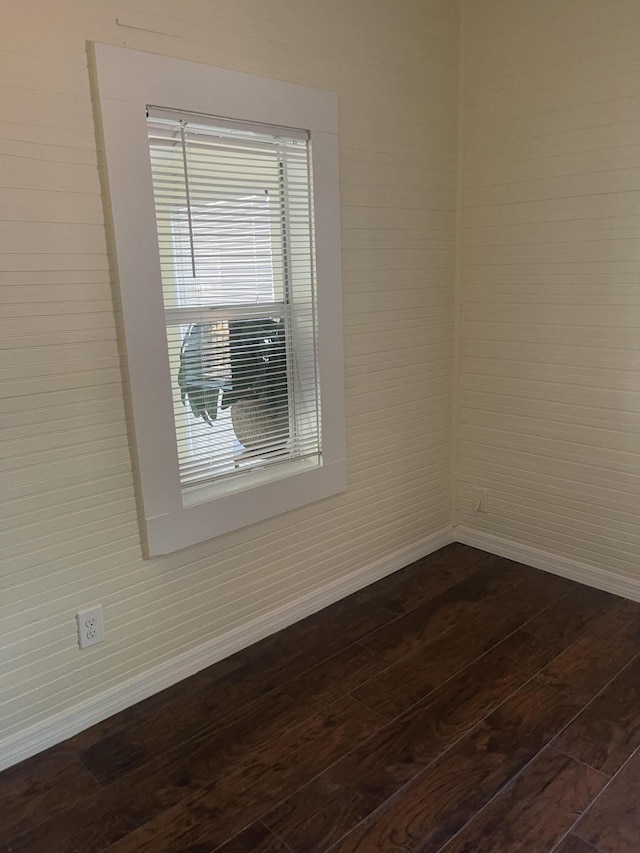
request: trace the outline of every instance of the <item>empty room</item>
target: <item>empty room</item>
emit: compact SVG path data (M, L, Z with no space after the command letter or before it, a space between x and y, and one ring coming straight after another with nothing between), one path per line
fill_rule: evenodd
M640 853L640 3L629 0L3 0L0 17L0 276L2 299L2 466L0 564L0 853Z

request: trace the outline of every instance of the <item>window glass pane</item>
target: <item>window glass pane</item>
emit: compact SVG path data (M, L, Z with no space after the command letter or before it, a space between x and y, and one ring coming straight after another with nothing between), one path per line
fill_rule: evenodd
M308 144L305 139L233 126L219 126L165 112L148 120L149 139L174 402L176 432L182 489L302 458L320 460L319 403L315 350L315 295Z

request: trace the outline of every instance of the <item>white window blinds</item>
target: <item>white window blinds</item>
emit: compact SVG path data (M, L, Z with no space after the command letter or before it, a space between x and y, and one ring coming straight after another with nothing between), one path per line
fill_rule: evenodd
M149 107L148 130L176 429L182 495L197 493L199 485L234 478L234 487L242 487L242 475L257 469L272 469L275 477L282 463L302 459L320 464L319 398L316 363L316 322L312 207L308 141L304 132L251 125Z

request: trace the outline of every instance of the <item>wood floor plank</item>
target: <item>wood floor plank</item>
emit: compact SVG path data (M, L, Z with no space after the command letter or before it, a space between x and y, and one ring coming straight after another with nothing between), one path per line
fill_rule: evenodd
M51 851L63 853L96 853L103 850L112 838L122 837L162 808L161 802L154 799L154 793L142 778L140 785L123 798L119 789L111 786L101 793L78 802L75 806L59 815L50 816L41 824L13 837L0 838L0 853L47 853Z
M154 758L160 743L165 751L205 730L221 725L236 715L238 708L264 695L279 685L338 652L396 617L375 604L358 604L339 602L340 606L334 605L236 655L220 676L218 666L213 666L211 677L200 672L183 695L177 690L164 699L142 703L132 714L125 713L77 736L70 743L76 748L84 765L105 785Z
M346 598L326 608L238 653L238 657L245 661L252 678L260 684L263 690L278 687L284 682L305 672L348 646L361 640L397 618L396 614L375 603L355 603Z
M523 630L534 634L547 642L567 645L577 639L596 618L609 612L620 599L616 596L587 586L577 586L566 598L557 602L523 626Z
M411 565L421 569L421 564L433 568L441 566L446 566L451 569L459 580L464 578L468 569L482 561L494 559L493 555L472 546L457 542L447 545L424 558Z
M401 713L425 696L549 605L555 594L549 591L546 577L536 574L519 584L480 602L476 611L458 625L452 627L394 663L353 692L354 696L389 719ZM572 590L563 606L572 607ZM559 632L551 632L555 640ZM539 636L542 632L532 632Z
M574 834L596 847L604 853L637 853L640 849L640 813L639 802L640 780L640 753L636 753L615 777L603 793L595 802L574 830Z
M235 696L226 696L230 686L243 684L241 674L243 663L236 654L205 668L187 679L177 683L94 725L69 739L68 743L76 750L86 750L108 737L126 732L128 729L147 728L151 718L167 709L179 716L183 703L197 704L203 696L214 694L220 696L219 701L222 706L235 700ZM228 681L229 687L224 686Z
M62 813L89 794L100 790L100 786L90 772L81 764L75 751L65 744L46 751L10 768L2 773L0 779L0 839L10 837L39 824L49 816Z
M498 559L474 548L458 543L454 543L415 562L357 593L357 600L375 602L398 614L403 615L415 609L471 575L481 566Z
M485 566L465 580L398 618L381 630L376 631L360 642L394 662L453 626L488 596L516 584L520 579L514 574L504 574L493 565Z
M442 853L505 853L548 853L571 827L608 781L608 777L548 747L531 764L448 844L444 847Z
M275 838L271 832L263 824L258 822L252 825L230 841L216 849L215 853L290 853L289 848L281 841ZM198 853L198 847L191 846L188 853ZM201 846L202 853L212 850L207 846Z
M485 565L467 579L405 615L400 617L364 639L362 643L393 662L407 655L452 627L470 619L490 606L492 597L523 582L525 578L530 577L530 585L546 592L548 605L576 586L573 582L540 572L530 575L519 572L514 568L505 568L501 564L492 563Z
M615 774L640 745L640 656L621 672L580 714L557 738L555 744L562 751L609 775Z
M591 845L571 833L555 848L553 849L553 853L602 853L599 851Z
M299 676L283 683L280 689L299 701L303 699L309 703L324 706L356 688L387 667L389 663L386 659L369 649L358 644L354 644Z
M331 848L331 853L384 853L401 850L407 853L438 850L476 814L515 774L519 772L575 713L576 705L569 697L540 684L530 682L462 740L418 776L376 812Z
M185 685L185 692L171 688L166 698L159 694L77 735L69 741L77 750L83 763L104 786L156 757L159 746L166 751L196 735L201 730L224 724L230 717L254 698L254 692L244 679L242 667L236 666L229 676L207 678L207 673L198 673L194 684Z
M592 699L598 692L640 652L640 604L620 599L611 610L594 620L582 637L575 642L546 667L540 678L544 683L569 693L585 703Z
M381 719L351 698L324 713L318 713L303 702L297 703L280 691L274 691L249 705L238 709L236 718L218 729L202 731L190 740L164 752L160 748L154 760L116 780L102 791L79 802L72 808L15 838L8 847L0 846L0 851L60 851L77 850L83 853L95 853L171 808L185 798L229 777L240 768L260 766L291 741L295 744L312 740L325 726L328 740L327 749L338 748L329 734L345 732L344 753L357 741L380 729ZM247 819L236 831L251 821Z
M385 669L352 692L353 696L389 720L406 710L453 676L511 631L500 631L500 626L492 625L496 630L482 631L484 620L478 618L471 621L463 633L452 628ZM477 624L478 632L474 634L473 627Z
M531 635L518 632L513 634L429 697L387 725L372 738L282 803L264 818L264 823L298 853L317 853L324 850L382 804L530 678L555 652ZM579 710L571 699L567 698L568 706Z
M109 853L177 853L200 848L213 850L235 835L250 821L258 820L260 815L299 787L311 776L332 764L354 746L365 740L379 729L380 722L373 712L346 696L328 711L313 718L306 725L284 735L265 750L236 762L223 773L209 762L204 772L197 772L197 787L177 804L109 847Z
M358 601L376 603L392 611L397 615L403 615L423 603L432 599L456 584L462 579L447 562L430 565L429 556L408 566L357 592L354 596Z

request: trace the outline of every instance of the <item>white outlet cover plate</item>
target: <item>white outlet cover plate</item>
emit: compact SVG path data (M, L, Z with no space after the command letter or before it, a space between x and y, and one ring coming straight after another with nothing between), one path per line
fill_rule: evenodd
M78 643L81 650L103 641L104 639L104 627L102 605L76 612L76 616L78 635Z

